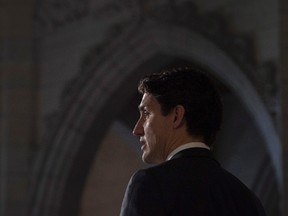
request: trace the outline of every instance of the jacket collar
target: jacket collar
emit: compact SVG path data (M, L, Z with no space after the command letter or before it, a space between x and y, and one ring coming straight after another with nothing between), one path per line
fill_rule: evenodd
M196 148L191 148L181 151L174 155L171 159L183 158L194 157L204 157L212 159L214 159L212 152L209 150L204 148L194 147Z

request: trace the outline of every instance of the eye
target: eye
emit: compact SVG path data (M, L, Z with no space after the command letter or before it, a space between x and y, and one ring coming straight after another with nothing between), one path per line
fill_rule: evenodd
M150 114L147 110L143 110L143 112L142 112L145 118L147 118Z

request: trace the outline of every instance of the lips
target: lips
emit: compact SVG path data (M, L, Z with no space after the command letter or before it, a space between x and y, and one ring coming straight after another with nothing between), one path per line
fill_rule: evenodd
M146 146L146 144L143 144L141 147L141 149L143 152Z
M144 150L146 146L146 142L142 139L140 139L141 148L142 152Z

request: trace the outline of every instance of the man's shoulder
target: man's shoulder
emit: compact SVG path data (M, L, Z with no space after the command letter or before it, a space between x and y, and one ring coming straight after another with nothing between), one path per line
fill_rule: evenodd
M172 171L172 170L176 171L173 168L174 165L173 165L175 161L165 161L165 162L155 165L150 166L146 168L140 169L135 172L132 177L135 179L136 177L137 179L144 178L151 178L164 177L163 174L164 173L170 170Z
M243 183L236 177L231 173L222 167L214 158L200 157L183 157L174 159L146 168L138 170L134 175L134 178L150 178L156 181L184 181L193 181L195 183L199 182L199 184L206 183L212 186L216 184L221 184L227 186L226 182L229 182L229 185L245 187Z
M163 163L155 165L150 166L142 169L140 169L133 174L133 176L139 176L152 175L156 175L160 172L162 171L160 170L164 170L168 168L169 168L169 163L165 162L163 162Z
M169 179L168 176L172 176L177 175L182 172L186 172L191 169L192 170L194 169L195 163L194 165L192 161L190 162L186 160L188 159L182 158L176 158L178 159L173 159L165 162L142 169L138 170L134 175L138 177L143 176L150 176L154 178L160 178Z

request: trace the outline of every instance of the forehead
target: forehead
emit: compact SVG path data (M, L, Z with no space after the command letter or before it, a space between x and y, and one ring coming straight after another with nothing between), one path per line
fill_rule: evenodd
M145 107L149 107L153 108L155 107L159 107L160 105L154 96L150 94L146 93L144 93L140 104L139 107L140 110L144 108Z

